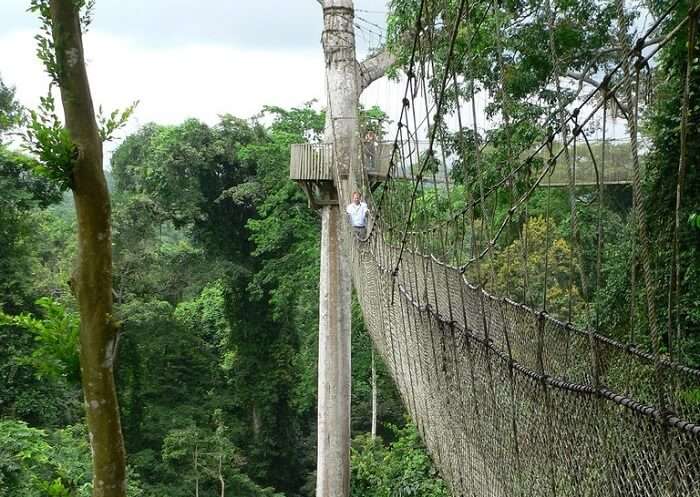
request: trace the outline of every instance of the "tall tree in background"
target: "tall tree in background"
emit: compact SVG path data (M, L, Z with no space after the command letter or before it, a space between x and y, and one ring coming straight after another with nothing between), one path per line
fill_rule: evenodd
M14 88L6 86L0 77L0 144L2 144L3 139L3 134L14 127L20 119L21 113L21 107L15 99L15 92Z
M349 496L350 468L350 393L351 280L349 250L349 235L346 231L339 205L326 205L321 208L321 256L319 328L318 407L317 497ZM324 27L322 38L326 70L327 106L325 139L334 146L336 198L341 207L348 204L353 190L367 184L366 172L361 169L361 156L359 114L359 98L362 91L384 74L395 60L387 50L381 51L361 63L356 60L354 25L354 6L352 0L317 0L323 9Z
M49 181L28 171L33 163L31 158L7 147L6 138L11 132L16 132L21 120L21 107L15 98L15 88L6 85L0 76L0 192L0 275L0 312L16 312L28 305L36 298L29 289L32 279L30 245L27 241L36 231L29 211L37 207L45 207L60 200L61 194ZM5 353L8 348L6 343L0 346ZM7 402L0 402L3 408L9 407ZM8 374L8 379L15 376Z
M118 335L112 307L112 250L110 198L103 170L102 140L118 126L113 122L106 123L106 130L98 128L85 65L81 28L89 21L91 2L82 0L32 0L32 9L41 17L43 35L39 36L38 53L54 83L59 86L65 117L64 130L53 113L53 103L50 96L44 99L43 116L34 113L28 136L36 142L36 151L43 162L49 175L73 191L78 225L78 258L71 284L80 308L80 365L93 462L93 497L124 497L126 490L125 456L113 372ZM47 119L54 119L51 127L46 125Z

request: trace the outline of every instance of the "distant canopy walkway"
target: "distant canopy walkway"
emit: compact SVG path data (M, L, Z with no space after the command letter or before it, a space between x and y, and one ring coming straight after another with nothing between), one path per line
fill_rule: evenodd
M392 168L391 166L395 143L386 141L371 145L363 144L363 158L369 179L371 184L386 180L391 169L392 179L415 180L418 171L416 165L420 164L420 154L428 148L430 142L423 140L417 142L413 141L409 143L410 149L406 154L396 154L397 164ZM609 145L608 151L607 168L596 171L597 164L601 162L601 140L591 140L592 147L596 150L593 161L588 153L580 153L579 159L574 171L574 185L579 186L597 186L599 182L605 185L631 185L633 172L628 153L624 154ZM291 145L290 172L290 179L305 184L326 181L331 182L333 178L334 151L332 143L306 143ZM569 172L565 163L560 162L538 186L543 187L569 187ZM445 185L446 181L442 168L436 171L435 177L427 174L426 181ZM449 175L452 169L453 158L448 156L445 170ZM628 143L616 147L630 147ZM538 153L539 158L544 158L544 153ZM558 144L557 150L561 150L561 144Z

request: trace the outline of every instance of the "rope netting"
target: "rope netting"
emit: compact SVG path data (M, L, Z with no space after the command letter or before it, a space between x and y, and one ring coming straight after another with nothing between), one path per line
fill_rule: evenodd
M700 496L700 370L687 366L681 344L671 347L672 332L663 337L655 306L659 296L652 271L642 166L648 145L640 127L640 117L653 97L656 60L666 47L683 39L688 45L687 73L693 71L697 9L674 2L642 21L629 15L621 1L591 4L612 18L607 34L614 45L578 55L584 61L576 65L558 37L569 5L547 0L524 18L501 4L427 0L394 4L411 5L415 35L405 55L406 88L391 161L390 177L373 195L372 226L366 239L352 242L353 278L368 329L441 473L457 496ZM512 62L528 57L503 41L527 23L539 23L546 42L531 49L547 55L544 83L527 98L513 90ZM632 289L627 308L616 309L627 318L613 332L600 324L612 322L599 294L610 277L606 265L612 257L625 258ZM632 188L614 190L606 182L606 170L612 163L630 168ZM686 86L679 111L681 143L687 144L691 93ZM593 164L595 184L582 187L576 182L577 164ZM569 180L564 190L547 187L558 170ZM623 235L628 237L627 251L605 249ZM610 208L610 198L628 196L631 206L625 207ZM669 293L669 308L679 305L678 283ZM611 232L612 215L621 217Z

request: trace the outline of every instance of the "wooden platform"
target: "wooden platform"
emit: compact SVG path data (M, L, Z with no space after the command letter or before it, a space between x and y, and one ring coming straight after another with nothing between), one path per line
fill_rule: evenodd
M328 143L314 144L304 143L306 144L295 144L291 145L290 167L290 178L295 181L333 181L333 171L334 151L333 144Z
M334 156L333 143L324 143L316 144L306 143L291 145L290 168L290 178L295 181L316 182L333 181L333 168ZM375 147L363 146L364 158L370 180L380 181L386 178L389 167L393 143L384 142L375 145Z

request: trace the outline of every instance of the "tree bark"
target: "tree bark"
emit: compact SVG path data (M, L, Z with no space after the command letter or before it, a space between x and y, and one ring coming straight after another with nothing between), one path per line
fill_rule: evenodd
M254 403L252 406L252 424L253 434L255 441L259 440L260 435L262 426L262 421L257 407Z
M369 57L364 61L362 63L358 64L359 78L361 90L365 90L371 83L385 75L387 69L396 62L396 57L386 48Z
M349 497L350 468L351 306L350 233L345 227L344 207L349 203L352 192L367 184L367 172L361 170L361 149L359 122L359 96L363 90L382 75L395 59L384 53L370 58L361 64L356 61L353 0L318 0L323 7L324 29L322 36L326 73L327 106L325 140L334 144L335 164L335 186L338 192L339 206L326 206L322 208L321 272L320 283L318 408L317 497Z
M353 0L326 0L324 6L324 30L322 37L326 68L327 110L326 139L334 144L337 186L342 207L349 202L352 193L362 182L360 176L360 138L358 106L360 93L358 77L358 65L355 52L354 21Z
M320 289L318 392L318 428L316 497L345 497L349 496L350 438L350 330L351 318L350 307L345 300L349 301L350 289L349 263L344 248L342 219L338 206L324 206L322 211L321 266Z
M126 490L125 454L120 422L113 372L118 336L112 308L112 254L110 198L102 166L102 144L97 127L85 64L78 6L74 0L50 0L51 25L58 71L60 91L65 115L66 127L78 152L72 175L72 186L78 224L78 253L77 266L72 279L72 287L78 301L80 313L80 357L81 373L93 462L93 497L125 497Z
M326 0L323 5L324 27L322 38L326 67L327 108L326 141L334 143L336 187L340 206L327 206L322 208L322 221L319 336L318 397L317 497L348 497L350 485L350 399L351 369L350 365L351 295L351 278L344 223L344 206L358 183L360 141L359 137L357 69L353 21L354 17L352 0Z

